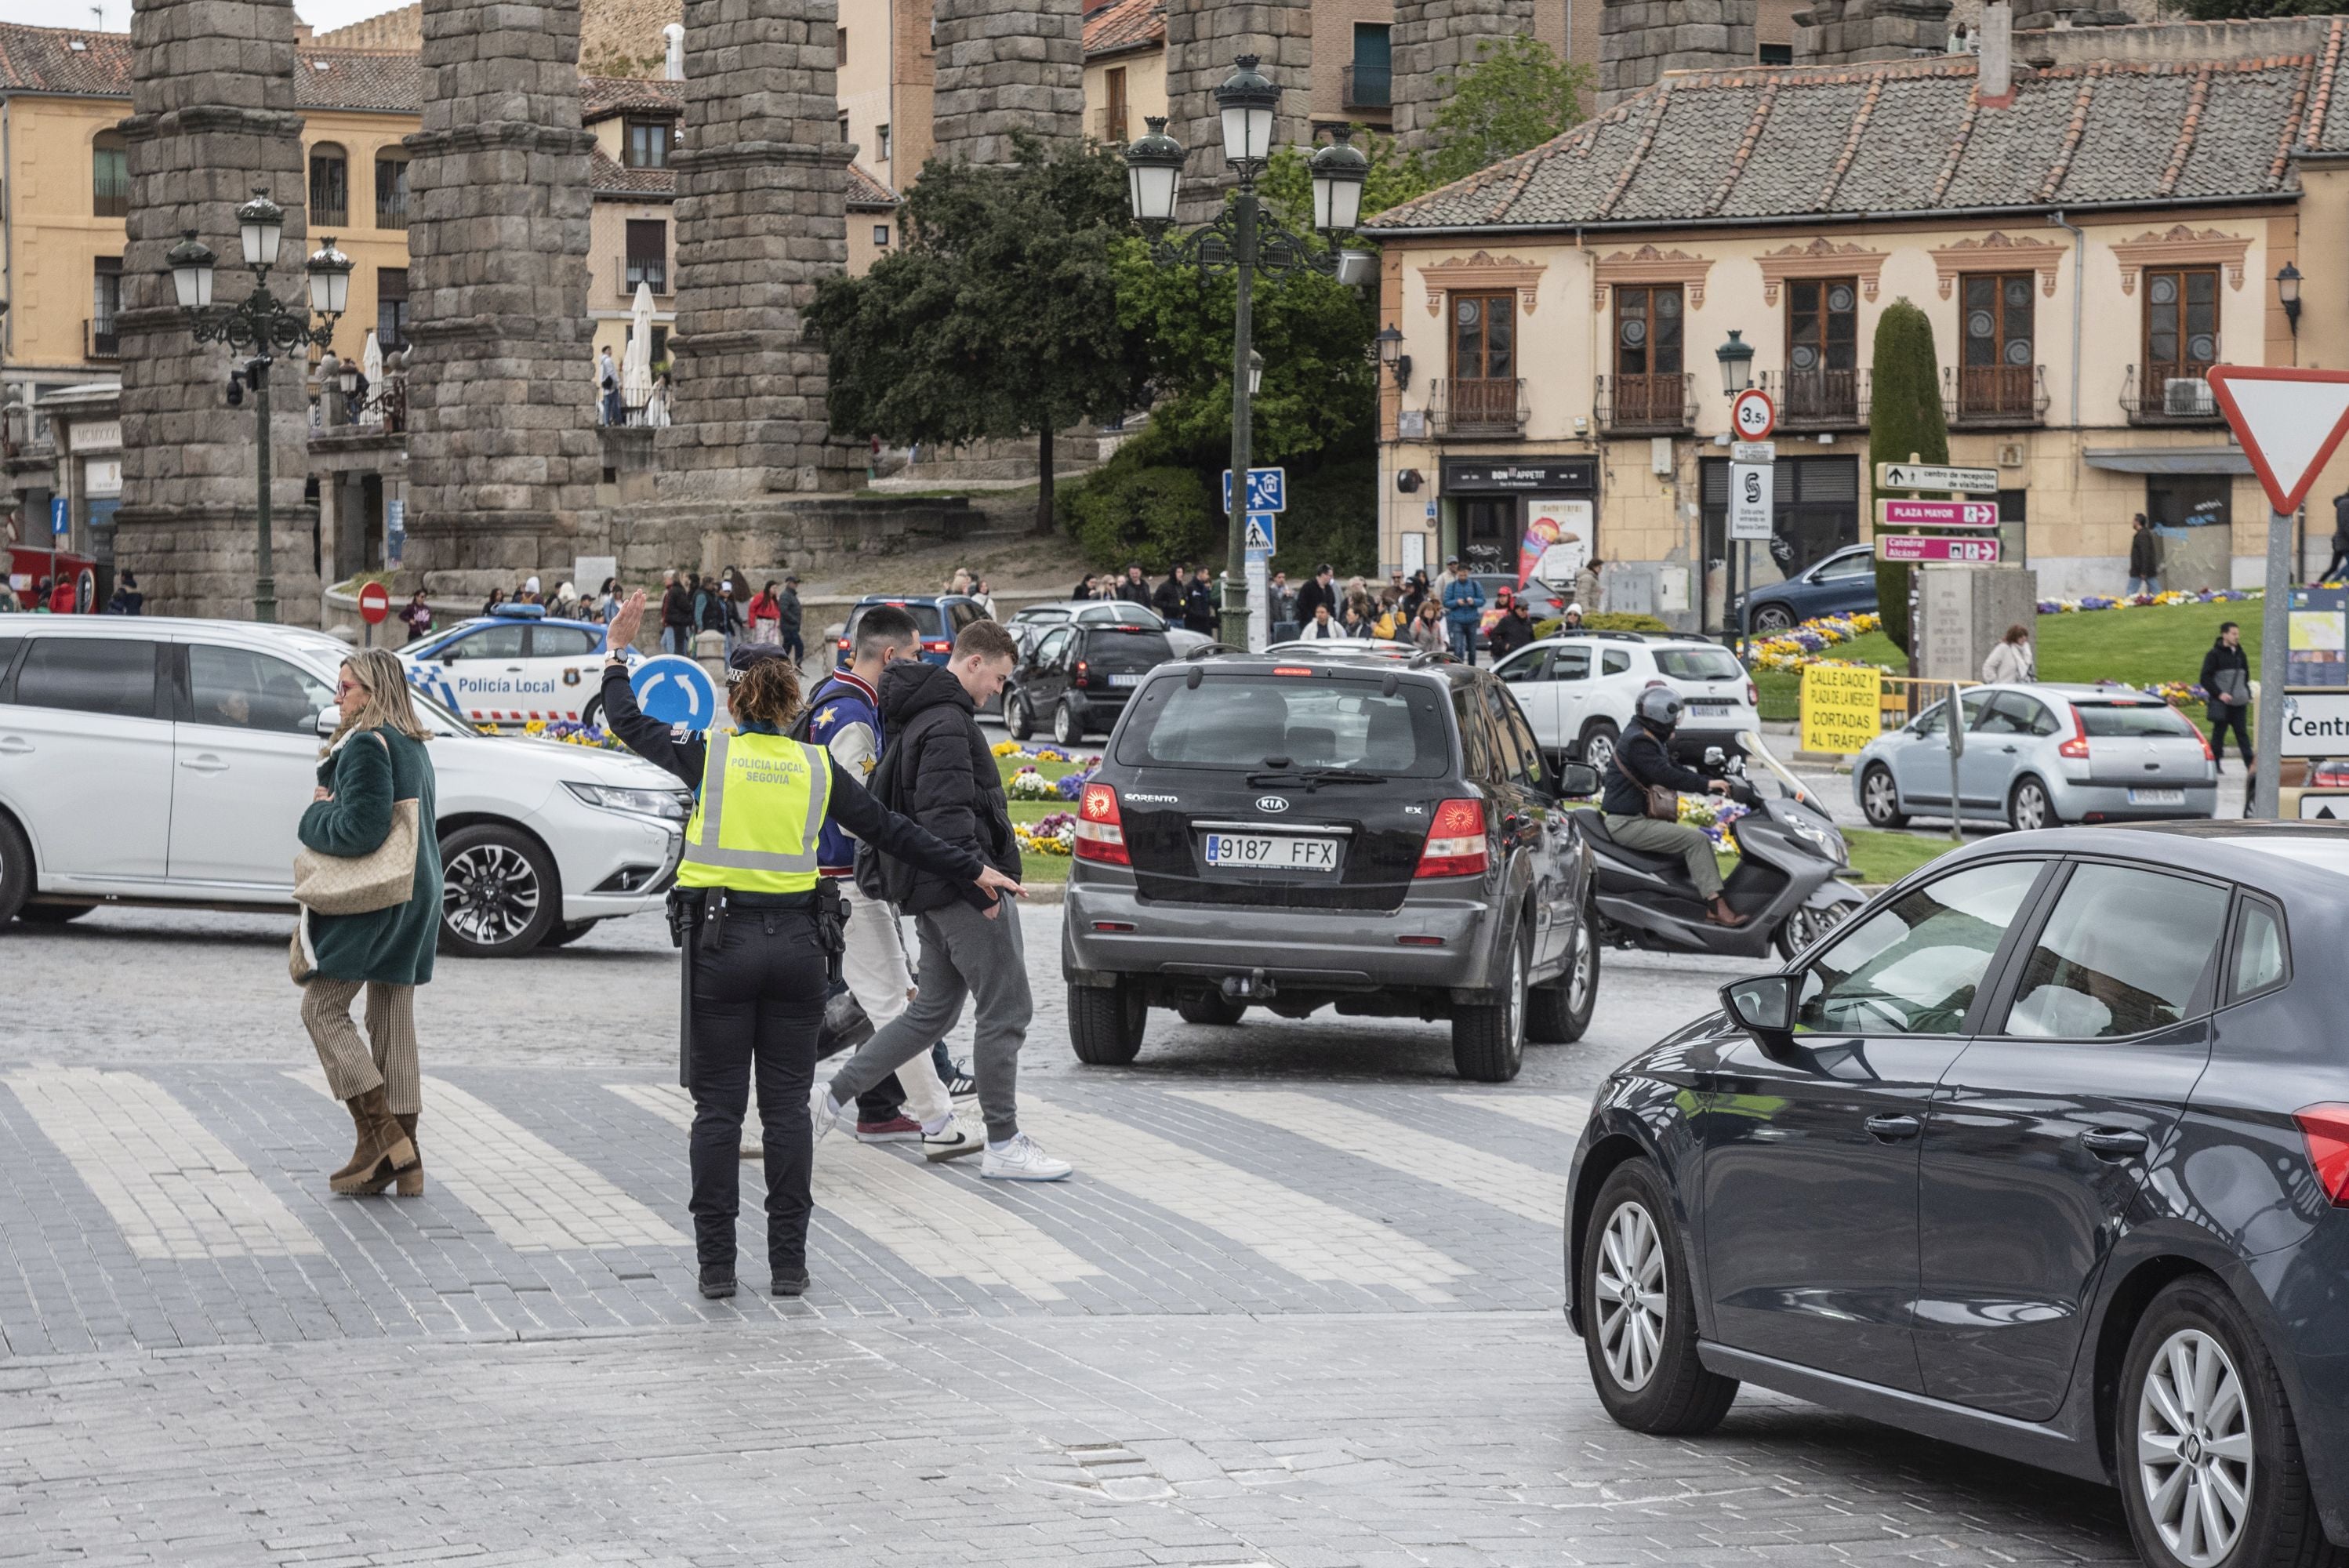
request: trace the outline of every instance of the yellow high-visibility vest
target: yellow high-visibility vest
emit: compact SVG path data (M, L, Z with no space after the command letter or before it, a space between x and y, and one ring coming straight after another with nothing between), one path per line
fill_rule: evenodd
M812 892L819 879L819 834L827 811L831 779L830 755L824 748L780 736L713 730L709 733L702 787L685 831L685 850L676 880L681 887L720 887L746 892L781 893Z

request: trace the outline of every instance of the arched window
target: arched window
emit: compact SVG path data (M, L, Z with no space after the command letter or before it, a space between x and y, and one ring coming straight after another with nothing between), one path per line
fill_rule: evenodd
M378 150L375 161L376 228L387 230L405 230L408 225L409 188L409 155L403 147L388 146Z
M308 223L311 228L345 226L348 223L349 191L347 154L340 145L321 142L312 148L309 157L308 199Z
M117 131L99 132L93 142L93 213L101 217L126 217L129 210L130 190L126 141Z

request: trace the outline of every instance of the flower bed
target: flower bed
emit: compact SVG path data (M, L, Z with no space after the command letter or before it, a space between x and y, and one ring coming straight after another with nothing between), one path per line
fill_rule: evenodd
M1019 847L1023 851L1053 857L1069 857L1072 852L1075 818L1068 812L1054 812L1031 824L1013 823L1013 832Z
M1881 627L1880 616L1871 612L1848 616L1815 618L1776 635L1750 641L1748 665L1753 669L1794 671L1812 663L1824 662L1818 657L1826 649L1852 641Z
M1009 799L1022 801L1052 800L1062 799L1055 782L1047 779L1032 766L1017 770L1009 780L1006 787Z
M2090 595L2076 599L2039 601L2035 608L2040 614L2072 614L2121 608L2137 608L2241 602L2263 597L2261 591L2228 589L2191 592L2169 590L2159 594L2122 597Z

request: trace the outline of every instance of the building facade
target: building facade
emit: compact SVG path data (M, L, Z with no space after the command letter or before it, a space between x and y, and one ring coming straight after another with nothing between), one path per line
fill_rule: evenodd
M2282 306L2278 272L2330 281L2349 267L2335 157L2349 146L2339 17L2301 23L2291 53L2054 67L1985 85L1971 55L1866 65L1677 74L1549 145L1381 216L1382 320L1400 329L1410 372L1382 383L1381 552L1391 562L1515 570L1526 526L1547 515L1609 566L1610 607L1659 612L1676 625L1718 627L1727 584L1728 406L1716 352L1735 332L1776 408L1775 537L1751 567L1764 583L1873 534L1867 434L1875 328L1887 306L1908 299L1931 319L1954 463L1997 469L2006 559L2036 568L2044 594L2120 589L2133 515L2143 511L2164 531L2178 586L2259 582L2267 510L2208 391L2210 364L2349 364L2349 327L2328 284L2313 284L2297 318Z

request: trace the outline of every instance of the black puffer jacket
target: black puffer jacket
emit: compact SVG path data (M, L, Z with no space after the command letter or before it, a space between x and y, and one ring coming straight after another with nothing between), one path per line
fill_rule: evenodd
M1022 863L1011 829L1005 790L989 746L976 720L976 704L947 667L916 662L893 664L884 674L877 689L892 752L896 752L897 809L939 840L974 851L989 865L1017 880ZM961 900L985 909L993 897L971 883L957 883L920 872L904 908L916 914Z

